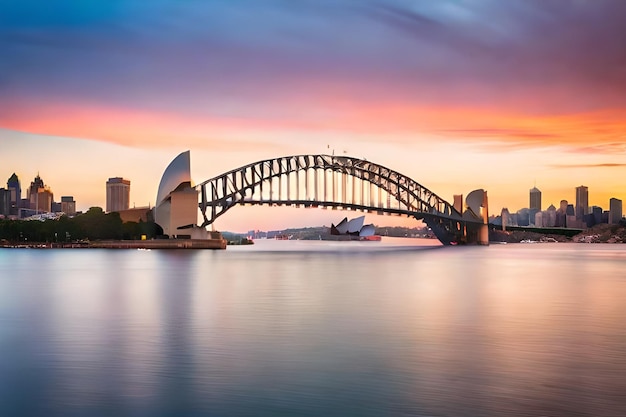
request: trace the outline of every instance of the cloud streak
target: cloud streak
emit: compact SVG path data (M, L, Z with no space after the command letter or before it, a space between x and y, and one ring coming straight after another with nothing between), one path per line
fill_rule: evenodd
M551 165L552 168L566 169L577 168L621 168L626 167L626 164L622 163L599 163L595 164L559 164Z
M587 141L594 141L600 152L619 153L625 140L626 91L625 2L607 1L555 3L536 0L486 1L470 4L449 0L409 3L397 0L302 1L182 2L164 0L150 6L140 1L95 1L84 5L62 0L50 11L45 1L27 0L10 4L0 18L0 106L5 109L0 116L0 127L51 134L63 133L140 146L150 143L149 134L157 144L176 143L176 130L193 130L195 135L213 136L214 131L277 129L434 135L457 141L478 140L518 147L570 145L578 149ZM120 120L123 113L130 113L126 122L113 125L107 119ZM90 122L72 126L72 119L84 120L86 112ZM60 108L53 119L49 115L52 107Z

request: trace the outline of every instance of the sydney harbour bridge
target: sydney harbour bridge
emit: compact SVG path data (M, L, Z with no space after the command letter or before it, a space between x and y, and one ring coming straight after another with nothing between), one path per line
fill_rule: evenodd
M203 220L202 227L208 226L234 206L244 205L294 206L308 208L326 208L358 211L370 213L403 215L423 220L443 244L450 245L463 243L476 244L488 244L488 213L487 194L482 190L474 190L466 197L465 212L460 203L455 207L416 181L396 171L370 161L351 157L319 154L288 156L258 161L232 170L205 181L195 186L199 193L199 205Z

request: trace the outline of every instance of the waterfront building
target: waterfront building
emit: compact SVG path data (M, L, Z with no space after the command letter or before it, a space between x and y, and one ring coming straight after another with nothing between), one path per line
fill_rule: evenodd
M208 239L208 234L206 230L197 226L199 211L198 191L193 186L190 174L190 151L185 151L178 155L168 166L164 172L159 185L154 213L154 221L163 228L163 234L173 238Z
M35 211L36 213L47 212L51 212L52 210L53 194L50 188L44 184L44 182L38 174L31 183L27 193L28 203L28 208Z
M577 220L582 220L585 214L588 214L589 207L588 200L588 187L582 185L576 188L576 200L575 215Z
M621 219L623 214L622 209L622 200L615 198L611 198L609 202L610 207L609 208L609 224L618 224Z
M533 187L530 191L530 203L529 207L531 210L534 209L540 211L541 211L541 191L535 187Z
M130 198L130 181L120 177L111 177L106 183L106 212L112 212L126 210L129 208Z
M73 198L73 196L62 196L61 199L61 211L65 213L66 215L70 216L74 216L76 213L76 203Z
M147 222L152 220L151 208L147 206L142 207L135 207L124 210L118 211L118 212L123 223L130 222Z
M7 188L10 193L10 215L18 215L21 204L21 188L20 181L17 175L13 173L7 182Z

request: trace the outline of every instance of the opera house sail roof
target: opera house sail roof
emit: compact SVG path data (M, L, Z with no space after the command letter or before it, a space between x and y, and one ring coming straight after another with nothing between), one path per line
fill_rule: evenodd
M331 234L336 235L349 235L365 237L374 235L375 231L375 227L372 225L363 225L365 216L362 216L355 218L348 221L347 217L345 218L339 223L337 225L331 224Z
M197 230L198 206L198 195L192 183L190 171L190 151L185 151L178 155L167 167L164 172L159 185L154 212L155 221L163 228L163 234L172 237L189 237L197 235L199 231L206 235L206 230Z
M190 151L188 150L179 154L168 166L164 172L159 185L156 202L156 207L160 204L168 197L170 193L178 188L181 184L188 183L191 185L190 162Z

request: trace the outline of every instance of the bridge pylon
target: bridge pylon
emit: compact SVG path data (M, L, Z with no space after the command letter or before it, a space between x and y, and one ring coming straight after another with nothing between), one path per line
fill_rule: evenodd
M466 224L465 239L468 244L489 245L489 236L488 221L489 217L488 210L488 199L487 192L482 189L478 189L471 192L466 199L466 210L463 214L464 219L471 219L475 221Z

